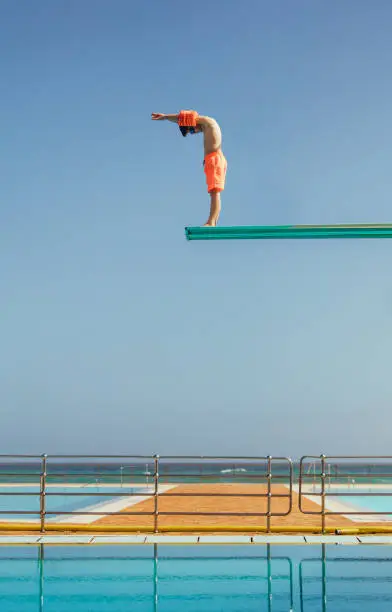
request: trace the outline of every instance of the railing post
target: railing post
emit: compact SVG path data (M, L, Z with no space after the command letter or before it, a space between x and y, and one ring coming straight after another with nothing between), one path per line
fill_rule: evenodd
M305 458L306 457L302 456L299 463L298 482L298 503L299 509L302 513L302 483L303 463ZM291 488L291 496L292 494L292 486Z
M289 513L287 514L291 514L293 506L293 466L291 458L287 458L289 467Z
M326 477L325 468L325 461L326 457L323 453L320 457L321 461L321 501L322 523L322 533L325 533L325 481Z
M47 454L42 454L42 465L40 479L40 528L41 534L45 532L46 505L46 488L47 466Z
M158 521L159 509L158 504L159 482L159 455L154 455L154 467L155 465L154 474L154 532L157 533L158 531Z
M271 480L272 476L271 472L272 462L272 457L268 455L267 460L268 464L267 471L268 469L267 476L267 531L269 534L271 527Z

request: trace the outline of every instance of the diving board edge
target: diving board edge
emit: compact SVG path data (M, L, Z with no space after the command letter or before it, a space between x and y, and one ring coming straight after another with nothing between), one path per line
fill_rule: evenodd
M339 238L347 239L352 238L373 238L377 239L386 238L392 238L392 223L386 224L356 224L322 225L295 225L273 226L225 226L219 227L189 226L185 227L185 235L187 240L207 240L242 239L316 239Z

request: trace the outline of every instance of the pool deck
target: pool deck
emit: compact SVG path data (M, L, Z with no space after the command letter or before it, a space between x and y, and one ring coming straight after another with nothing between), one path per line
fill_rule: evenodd
M242 526L249 530L253 528L255 532L266 526L267 497L257 497L257 495L267 495L267 485L233 483L227 484L218 483L216 484L182 484L169 490L164 494L159 495L159 525L162 530L169 526L178 526L181 533L181 527L194 528L195 532L200 528L215 528L217 532L229 525L238 529ZM271 510L271 525L282 531L287 527L289 532L294 525L300 533L302 528L320 531L321 525L321 506L305 497L301 500L304 512L312 512L316 514L306 514L299 509L299 495L294 489L292 494L293 502L291 510L288 495L290 490L284 485L272 485ZM139 526L153 531L154 523L154 498L148 498L138 504L123 510L131 513L104 517L94 522L94 525L107 526ZM334 516L326 516L326 526L332 528L346 528L355 527L355 523L340 513ZM215 513L217 514L203 515L199 513ZM146 512L142 515L136 512ZM274 497L279 494L283 497Z
M392 545L392 536L349 536L327 535L266 535L244 536L229 535L225 536L219 535L183 535L179 536L163 535L146 535L138 534L134 535L112 536L71 535L54 535L34 536L30 535L14 536L0 536L0 546L51 545L63 546L70 545L206 545L323 545Z

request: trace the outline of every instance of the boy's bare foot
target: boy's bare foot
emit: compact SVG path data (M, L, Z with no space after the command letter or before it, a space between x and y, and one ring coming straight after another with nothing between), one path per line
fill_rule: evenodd
M205 223L202 227L216 227L216 223L214 222L209 222Z

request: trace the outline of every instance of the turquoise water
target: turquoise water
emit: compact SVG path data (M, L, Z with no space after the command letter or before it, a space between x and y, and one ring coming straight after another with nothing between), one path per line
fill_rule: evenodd
M100 487L95 487L84 488L66 487L50 487L47 489L46 502L46 511L50 513L50 517L55 517L57 512L70 512L99 504L117 501L134 493L141 494L147 489L139 488L133 488L128 486L120 487ZM36 518L40 508L39 490L39 486L13 487L0 487L0 520L27 518ZM23 512L23 514L7 514L11 511ZM67 494L79 492L77 495L65 495ZM82 493L86 490L91 494L88 495ZM102 495L103 492L108 495Z
M327 494L326 499L329 501L334 501L342 503L353 508L353 510L357 510L363 512L379 512L392 514L392 489L390 488L355 488L350 488L345 491L342 488L330 487L327 490ZM328 492L343 493L342 495L334 496L328 496ZM344 493L362 493L359 495L344 495ZM387 493L390 495L377 495L378 494ZM374 495L369 495L372 491Z
M336 497L334 499L361 511L368 512L375 512L392 513L392 496L383 496L379 497L375 496L367 496L365 494L362 496L348 496Z
M353 512L356 510L360 512L374 512L385 513L385 516L392 514L392 488L354 488L350 487L345 490L341 487L339 488L331 486L326 489L326 503L331 502L337 502L351 507ZM321 502L321 488L319 488L316 493L312 490L305 493L310 499L319 503ZM339 495L329 495L329 493L339 493ZM350 495L347 493L357 493ZM368 494L373 492L373 496ZM389 495L381 495L386 493Z
M98 546L84 546L0 547L0 608L6 612L157 612L338 612L388 612L392 609L392 549L388 546L257 546Z

